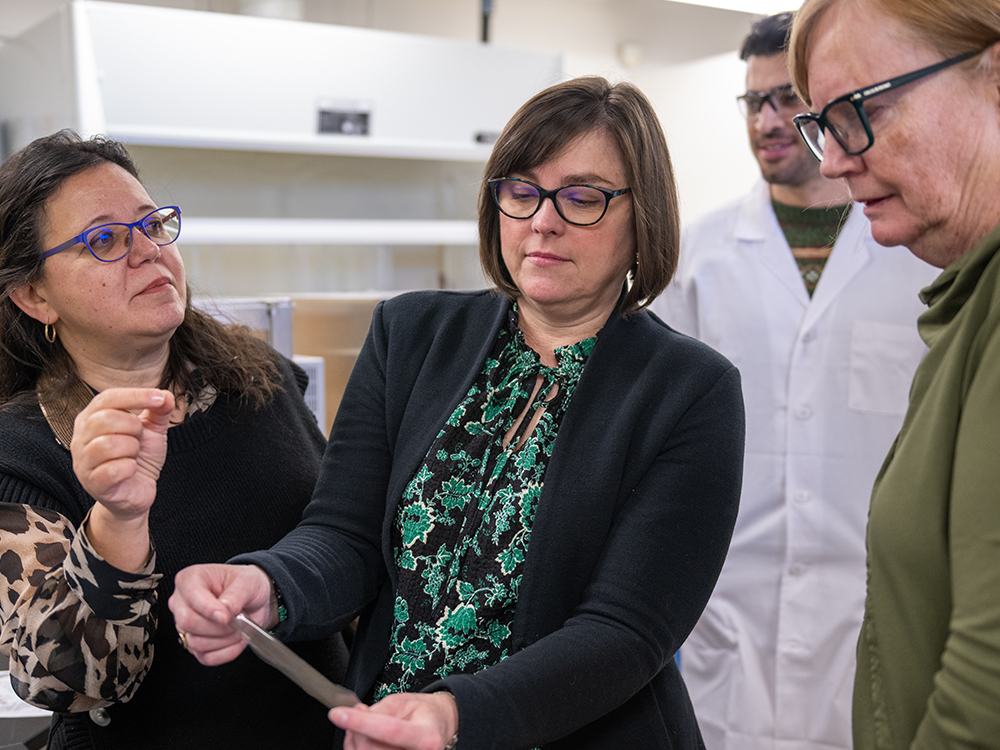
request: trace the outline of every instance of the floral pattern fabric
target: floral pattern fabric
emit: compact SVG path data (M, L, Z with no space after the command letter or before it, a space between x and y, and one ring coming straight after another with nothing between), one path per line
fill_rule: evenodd
M513 620L536 507L559 426L597 337L555 350L557 366L548 368L525 342L517 323L516 306L474 384L441 430L405 491L396 512L393 541L399 578L395 607L395 621L388 658L375 690L376 700L390 693L414 691L451 673L475 673L509 656Z

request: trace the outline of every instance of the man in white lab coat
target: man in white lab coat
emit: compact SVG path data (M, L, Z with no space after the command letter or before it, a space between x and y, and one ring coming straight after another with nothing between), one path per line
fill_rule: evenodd
M843 184L825 180L792 124L792 116L807 109L792 91L784 51L790 13L760 20L744 43L740 56L747 61L747 93L741 97L751 145L764 179L748 195L686 227L678 276L652 307L668 324L715 347L741 370L747 414L746 457L740 514L725 567L707 610L682 650L682 671L693 700L708 750L850 750L850 714L857 639L865 597L865 530L871 485L903 419L911 377L925 349L917 333L918 293L937 273L902 247L884 248L872 241L862 205L852 205Z

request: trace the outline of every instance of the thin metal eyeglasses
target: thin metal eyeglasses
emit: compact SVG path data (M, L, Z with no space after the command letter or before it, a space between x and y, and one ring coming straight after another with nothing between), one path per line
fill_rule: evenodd
M137 228L152 242L158 246L168 245L176 241L180 233L181 219L179 206L167 206L156 209L138 221L130 223L110 223L91 228L54 248L43 253L42 260L82 242L96 259L102 262L114 262L123 258L130 252L133 244L133 230Z
M759 91L748 91L736 98L742 115L747 119L757 116L761 111L765 103L770 105L776 114L796 114L806 107L795 91L791 82L773 88L765 92Z
M566 185L553 190L547 190L538 185L519 178L493 178L487 180L494 201L501 212L512 219L528 219L535 215L546 198L550 198L560 217L570 224L577 226L590 226L600 221L606 212L611 199L631 192L631 188L612 190L591 185Z
M857 156L868 150L874 144L874 135L866 112L862 104L866 100L895 89L981 54L982 50L962 54L927 67L851 92L829 102L820 113L804 113L794 117L793 122L814 156L821 162L826 143L827 131L834 138L847 155Z

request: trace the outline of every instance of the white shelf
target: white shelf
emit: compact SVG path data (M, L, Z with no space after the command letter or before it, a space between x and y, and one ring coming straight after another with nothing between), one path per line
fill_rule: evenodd
M330 220L308 219L214 218L203 218L182 216L181 244L234 245L397 245L478 245L478 229L475 221L413 220Z
M219 149L288 153L301 153L390 158L477 162L485 163L491 153L492 145L473 144L461 145L452 142L329 134L325 135L298 135L265 131L153 126L108 123L107 130L109 136L128 144L154 146Z

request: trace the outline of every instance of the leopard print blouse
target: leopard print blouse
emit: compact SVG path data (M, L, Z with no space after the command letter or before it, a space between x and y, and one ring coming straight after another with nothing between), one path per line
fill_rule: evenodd
M154 574L155 552L142 570L130 575L106 563L91 546L83 529L77 530L65 517L54 511L4 502L0 507L0 649L10 660L11 683L19 696L28 703L59 711L86 711L131 699L153 661L152 639L156 629L156 585L162 575Z

